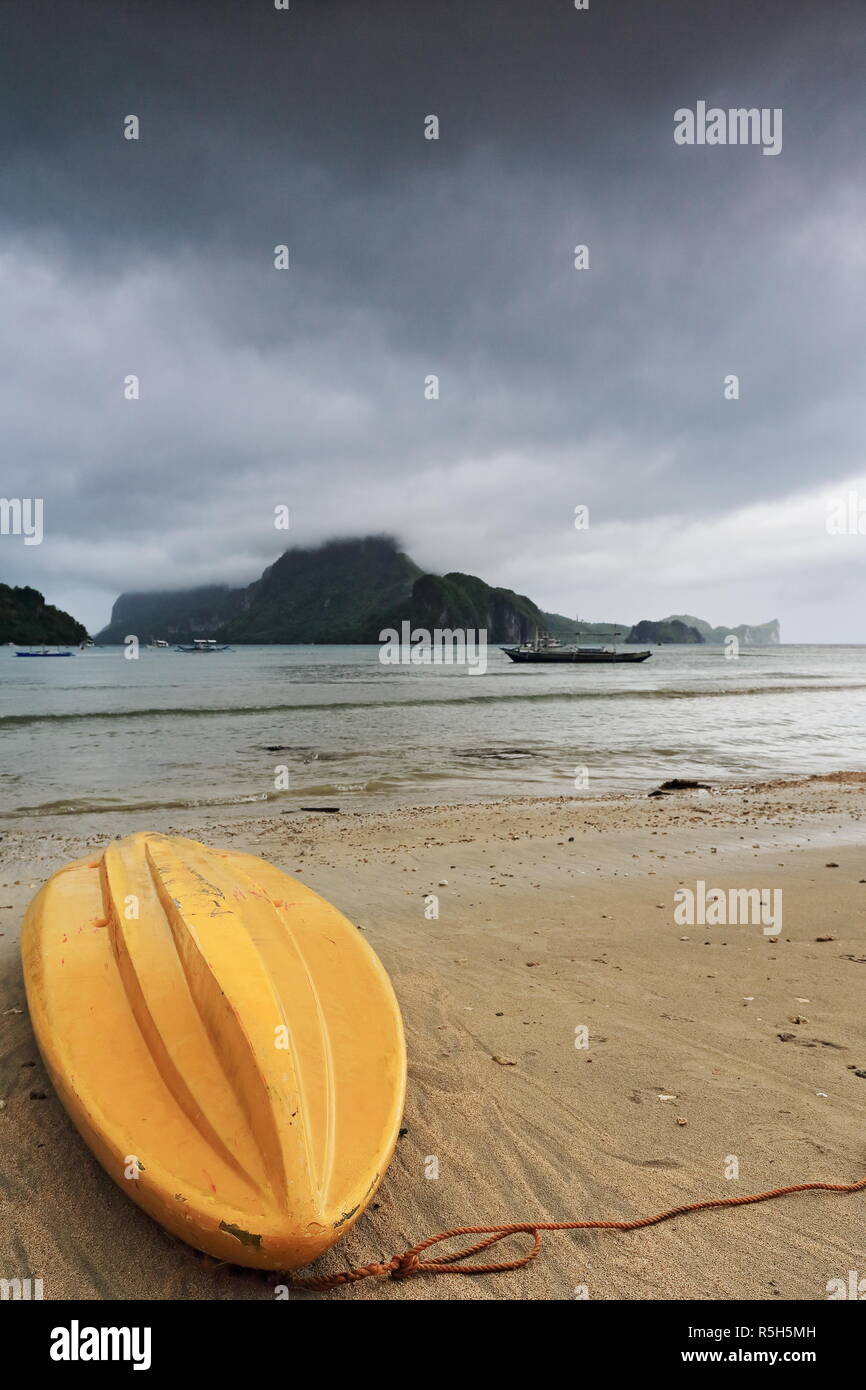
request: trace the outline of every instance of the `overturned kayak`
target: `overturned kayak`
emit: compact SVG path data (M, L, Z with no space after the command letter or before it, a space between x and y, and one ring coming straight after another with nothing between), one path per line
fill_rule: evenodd
M141 832L56 872L29 905L22 933L22 952L29 1009L36 1037L56 1090L74 1123L109 1175L140 1206L176 1236L220 1259L261 1268L292 1269L316 1259L350 1228L372 1197L390 1161L398 1133L405 1092L405 1049L399 1008L386 972L355 926L310 889L255 856L211 849L189 839Z

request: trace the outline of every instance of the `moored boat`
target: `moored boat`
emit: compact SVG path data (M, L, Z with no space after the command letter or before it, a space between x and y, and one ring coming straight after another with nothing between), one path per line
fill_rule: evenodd
M576 633L577 642L573 644L563 644L556 638L546 633L537 633L534 640L515 647L500 649L513 661L519 663L591 664L638 663L645 661L653 654L650 649L633 652L623 652L617 649L616 640L618 630L614 630L614 644L598 646L581 646L579 628Z
M36 658L49 657L53 658L60 657L71 657L73 654L71 650L60 650L50 651L46 649L36 650L16 650L13 654L17 657Z
M177 645L176 651L184 653L213 653L224 652L233 650L229 645L219 645L215 639L193 639L193 645Z

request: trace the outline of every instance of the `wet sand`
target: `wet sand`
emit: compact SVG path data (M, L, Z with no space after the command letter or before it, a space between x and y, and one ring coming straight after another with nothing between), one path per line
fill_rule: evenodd
M385 1258L449 1226L533 1220L628 1219L697 1199L732 1196L802 1181L852 1182L866 1173L866 1035L866 774L851 774L670 794L528 800L362 814L155 824L263 855L331 900L364 930L392 977L403 1012L410 1054L405 1132L374 1204L314 1271L324 1273ZM42 1277L45 1298L272 1298L280 1278L219 1264L169 1237L118 1190L87 1151L53 1094L29 1027L18 950L22 908L49 873L122 829L109 817L77 836L46 822L42 835L7 829L0 840L0 1178L0 1277ZM585 1291L592 1299L825 1299L827 1282L863 1267L866 1196L809 1193L750 1208L702 1213L644 1231L549 1234L541 1257L526 1269L496 1276L370 1280L328 1295L293 1293L292 1298L572 1299ZM778 940L757 925L683 926L674 919L674 892L702 880L711 888L782 888L784 917ZM427 893L438 895L438 920L424 917Z

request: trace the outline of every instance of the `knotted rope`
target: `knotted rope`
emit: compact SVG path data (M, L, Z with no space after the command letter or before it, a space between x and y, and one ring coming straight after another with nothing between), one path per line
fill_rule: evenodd
M460 1274L473 1275L506 1272L524 1267L538 1256L542 1248L542 1231L611 1230L626 1232L652 1226L689 1213L716 1208L751 1205L800 1192L817 1190L851 1194L866 1189L866 1176L851 1184L812 1182L782 1187L752 1195L711 1199L685 1204L656 1214L627 1221L529 1222L495 1226L469 1226L457 1228L430 1237L384 1263L374 1263L328 1275L291 1278L291 1288L326 1291L373 1276L404 1279L423 1274ZM528 1252L514 1260L481 1264L466 1264L461 1262L517 1233L533 1236L533 1246ZM424 1260L419 1257L437 1243L455 1238L478 1235L487 1238L456 1252Z

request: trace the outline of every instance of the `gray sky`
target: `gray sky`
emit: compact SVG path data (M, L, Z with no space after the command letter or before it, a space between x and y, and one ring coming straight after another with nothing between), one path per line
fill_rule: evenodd
M866 10L859 0L595 1L582 13L567 0L292 0L288 13L263 0L183 3L6 3L0 22L0 407L4 429L1 495L45 498L45 540L37 547L0 535L0 580L33 584L96 630L120 590L253 580L287 543L389 530L424 567L464 570L527 593L544 607L596 619L636 620L685 610L724 624L781 618L785 640L866 641L865 536L827 534L827 501L855 489L865 508ZM756 146L676 146L673 112L696 105L783 108L783 152L769 158ZM123 118L134 112L142 124L138 142L123 139ZM272 526L277 504L291 507L290 535ZM275 244L290 245L291 269L273 269ZM140 376L141 400L124 400L126 374ZM575 244L589 244L590 269L573 269ZM574 505L590 506L589 530L574 530ZM439 116L440 140L424 140L424 116ZM740 400L724 399L726 374L739 374ZM440 400L424 400L424 378L439 375Z

